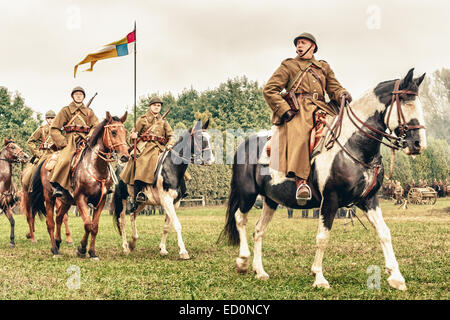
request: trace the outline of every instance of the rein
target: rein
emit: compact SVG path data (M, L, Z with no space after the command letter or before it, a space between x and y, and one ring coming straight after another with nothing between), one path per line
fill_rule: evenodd
M110 127L124 127L122 123L117 123L115 124L109 124L104 126L104 130L102 138L102 141L106 135L108 144L109 145L104 147L109 151L105 152L98 150L96 153L98 157L108 163L108 164L115 161L113 152L114 152L116 147L123 145L127 145L126 142L113 144L112 141ZM104 192L106 189L106 183L108 179L111 175L110 169L108 167L109 176L103 179L97 178L91 171L90 166L87 171L87 172L93 179L101 184L101 194L100 199L94 209L96 210L100 204L102 200L105 195L106 191Z

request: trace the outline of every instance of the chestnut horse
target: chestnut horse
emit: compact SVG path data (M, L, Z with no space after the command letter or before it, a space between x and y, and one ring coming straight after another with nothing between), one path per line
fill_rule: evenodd
M127 132L123 124L127 116L127 112L120 118L111 116L108 111L104 120L96 126L85 147L81 153L79 162L71 172L72 178L72 189L70 193L66 190L60 199L61 203L56 213L56 236L54 230L55 225L53 217L55 206L55 200L52 196L53 189L50 183L51 173L46 169L47 159L40 164L32 179L33 187L29 200L31 204L33 214L37 212L46 216L47 226L51 241L51 251L54 255L58 255L61 241L61 225L65 214L72 205L76 205L81 215L84 225L85 233L77 249L78 257L85 257L88 238L91 234L90 248L88 252L91 259L98 260L95 250L95 241L98 231L100 215L105 203L107 194L113 183L112 174L109 163L115 161L113 152L119 153L122 161L127 161L129 156L126 140ZM94 207L92 221L89 212L89 206Z
M14 230L15 222L12 211L12 208L18 200L18 196L16 194L14 185L12 179L12 163L25 163L29 157L16 143L9 139L5 138L3 147L0 153L0 210L5 213L10 223L11 228L10 235L10 246L15 248L15 241Z
M36 240L34 236L35 228L35 215L33 215L31 208L31 204L28 200L29 196L29 185L25 183L23 178L26 176L27 171L33 170L34 166L30 165L22 171L21 180L22 188L21 195L22 193L21 200L21 204L22 212L24 212L29 226L29 231L26 235L26 238L31 240L32 243L36 243ZM64 222L66 233L66 243L71 246L73 243L68 223L68 215L66 214L63 219L63 224ZM60 201L57 199L55 204L56 208L56 212L59 209L57 209L60 205Z

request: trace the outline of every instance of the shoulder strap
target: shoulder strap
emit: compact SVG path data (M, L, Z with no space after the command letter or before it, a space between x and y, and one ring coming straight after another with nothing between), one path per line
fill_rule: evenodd
M79 115L81 111L79 109L74 115L65 126L70 126L77 116L79 116Z
M295 86L294 90L295 92L301 83L304 77L304 76L310 67L311 67L312 63L310 63L303 72L300 68L300 70L297 74L290 86L288 86L287 91L288 92L290 92L292 88L293 88L295 83L297 82L296 86ZM298 83L297 81L298 79Z

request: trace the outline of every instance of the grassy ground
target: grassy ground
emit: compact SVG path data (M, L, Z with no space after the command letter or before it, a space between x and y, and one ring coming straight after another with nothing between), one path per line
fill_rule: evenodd
M122 255L121 240L112 223L112 217L105 211L102 217L96 249L100 258L98 262L76 257L76 247L83 233L82 219L71 215L69 221L75 245L71 247L62 242L61 258L52 258L45 222L38 220L36 226L37 243L33 244L25 238L27 224L23 215L16 215L16 249L9 248L9 224L4 215L0 218L0 299L7 299L449 299L449 258L450 200L440 200L433 206L412 206L406 211L398 209L390 202L382 202L382 208L387 224L391 230L394 249L409 291L402 292L390 288L387 284L382 251L375 231L364 217L362 222L369 227L367 232L356 220L354 227L349 223L344 231L345 218L335 220L329 246L324 257L324 274L332 288L328 290L312 288L313 278L310 271L314 256L317 219L302 219L300 211L295 210L293 219L288 219L286 209L278 210L264 239L263 252L264 267L271 277L268 281L255 280L253 272L242 276L235 272L234 261L238 252L237 248L215 243L224 223L225 208L179 209L178 215L183 227L183 238L192 259L188 261L179 260L175 232L171 230L167 241L168 257L160 257L158 246L162 232L163 216L138 216L139 239L136 250L128 256ZM370 265L378 266L381 270L381 290L369 290L366 283L371 274L366 272ZM80 269L80 289L68 289L66 282L74 277L71 265ZM254 210L249 214L248 235L252 234L259 211ZM130 224L127 218L127 232L130 237ZM254 240L249 239L251 250Z

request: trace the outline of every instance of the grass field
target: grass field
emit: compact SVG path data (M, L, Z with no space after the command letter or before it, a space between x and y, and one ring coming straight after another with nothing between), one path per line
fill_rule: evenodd
M332 288L327 290L312 288L313 278L310 271L314 256L317 219L301 219L301 211L295 210L293 219L288 219L286 209L278 210L264 238L263 251L263 264L270 277L268 281L255 280L253 273L242 275L236 273L234 263L239 249L222 244L216 245L217 238L223 227L225 216L225 207L210 208L180 209L178 215L183 228L183 238L192 260L184 261L178 259L178 250L175 233L172 227L167 243L168 256L160 257L158 247L162 231L164 216L138 216L139 237L136 250L127 256L122 255L121 238L113 226L112 217L105 211L102 216L96 249L101 261L76 258L76 248L83 233L82 219L71 215L69 221L75 246L67 246L63 240L60 258L52 258L45 222L37 220L36 225L37 244L33 244L24 237L28 229L24 215L16 215L16 248L9 248L9 224L4 214L0 218L0 299L7 299L449 299L449 261L450 199L440 200L433 206L412 206L406 211L399 209L390 202L381 202L386 222L391 231L394 249L408 288L406 292L396 291L388 286L384 269L384 259L376 233L365 217L361 219L369 229L367 232L356 220L354 226L348 225L344 232L344 219L335 219L329 245L324 257L324 274ZM381 268L381 290L371 290L367 288L366 282L370 275L367 270L372 264ZM71 265L80 269L80 289L68 289L67 281L73 277ZM254 209L249 215L248 234L252 234L259 211ZM130 224L127 216L127 233L130 238ZM248 240L252 251L253 239Z

